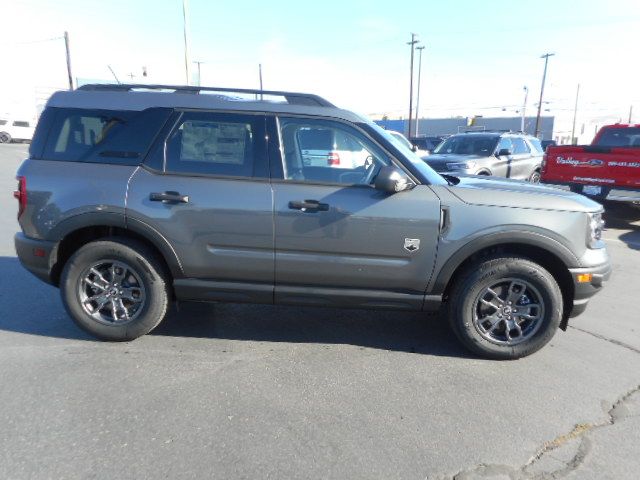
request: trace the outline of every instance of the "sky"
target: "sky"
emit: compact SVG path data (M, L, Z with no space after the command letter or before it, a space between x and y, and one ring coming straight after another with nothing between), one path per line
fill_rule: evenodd
M567 118L573 116L576 88L580 83L579 118L628 118L630 104L635 104L635 121L640 121L640 70L638 34L640 30L640 0L520 1L484 0L422 1L252 1L188 0L188 18L191 60L201 61L201 84L220 87L259 88L258 64L262 64L264 89L301 91L319 94L338 106L376 117L404 118L408 117L411 33L417 34L422 46L420 117L485 116L518 116L523 105L525 85L529 90L527 113L535 114L544 63L540 56L547 52L556 53L550 60L542 113ZM185 84L182 0L0 0L0 43L3 47L0 81L0 112L31 111L52 92L67 86L63 31L69 31L73 76L78 79L114 80L109 65L122 82ZM197 82L197 68L194 63L191 82ZM148 77L142 77L142 66L147 67ZM417 84L418 56L416 51L415 70Z

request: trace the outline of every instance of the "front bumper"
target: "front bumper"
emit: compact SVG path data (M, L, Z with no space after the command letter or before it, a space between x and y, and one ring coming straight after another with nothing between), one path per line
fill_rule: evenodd
M14 241L17 255L22 265L30 272L38 278L47 283L54 284L53 280L51 276L52 269L57 255L57 242L54 242L29 238L20 232L15 234Z
M590 299L601 290L605 281L609 280L612 272L612 266L610 261L593 267L577 268L569 268L574 284L574 295L573 306L570 317L575 317L584 312ZM578 277L591 274L591 279L587 281L579 281Z

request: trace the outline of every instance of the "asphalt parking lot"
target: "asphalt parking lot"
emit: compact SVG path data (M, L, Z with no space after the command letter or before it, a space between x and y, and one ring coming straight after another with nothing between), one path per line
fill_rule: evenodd
M504 479L509 478L636 479L640 470L640 319L640 210L608 204L606 237L614 265L614 277L584 313L539 353L515 362L482 361L467 354L438 318L415 313L379 312L244 305L181 305L156 331L132 343L98 343L75 327L64 311L57 290L41 283L20 267L13 246L16 204L10 193L15 189L14 174L28 146L0 144L0 372L0 479L52 478L159 478Z

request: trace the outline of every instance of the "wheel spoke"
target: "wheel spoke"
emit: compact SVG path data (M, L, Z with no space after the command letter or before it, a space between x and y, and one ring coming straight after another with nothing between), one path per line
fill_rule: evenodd
M492 289L491 288L487 288L487 292L492 295L493 298L501 305L502 305L506 302L504 300L500 298L498 294Z
M109 284L108 280L103 276L101 272L100 272L95 268L91 268L90 270L90 274L91 273L97 277L102 283L105 286Z
M500 305L497 305L492 302L493 301L488 301L483 298L481 298L480 301L483 305L494 308L496 310L500 309Z
M541 313L539 304L532 304L534 303L522 306L518 306L519 312L515 315L525 320L536 320L540 318ZM531 314L531 309L536 308L536 314Z
M86 284L96 289L101 293L105 291L105 286L101 285L93 280L92 280L87 277L86 276L83 280Z
M125 307L121 298L120 297L117 301L118 308L123 311L123 316L125 320L129 320L130 318L129 313L126 307Z

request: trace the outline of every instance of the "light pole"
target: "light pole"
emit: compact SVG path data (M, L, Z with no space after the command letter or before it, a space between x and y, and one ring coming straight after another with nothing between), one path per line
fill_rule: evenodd
M418 78L417 87L416 110L416 118L415 133L415 137L418 137L419 133L419 105L420 99L421 77L421 68L422 52L425 48L425 46L420 46L415 48L419 51L419 59Z
M186 78L186 85L190 85L191 75L191 65L189 51L189 42L188 19L188 0L183 0L183 19L184 41L185 72Z
M524 94L524 98L522 110L521 121L521 132L525 133L526 124L525 126L526 114L526 110L528 95L528 91L529 91L527 86L523 86Z
M539 130L539 126L541 113L541 109L545 84L547 71L548 61L549 57L556 55L553 53L547 53L539 57L545 59L544 69L540 93L540 97L538 105L534 136L538 138Z
M572 128L571 143L573 145L577 144L576 140L575 139L575 131L577 114L578 104L579 94L580 88L580 84L577 85L575 104L574 107L574 112Z
M414 58L415 44L420 43L416 38L417 34L413 33L411 35L411 41L406 43L411 47L410 73L410 84L409 107L409 115L408 134L408 138L411 139L412 127L413 103L413 70Z

